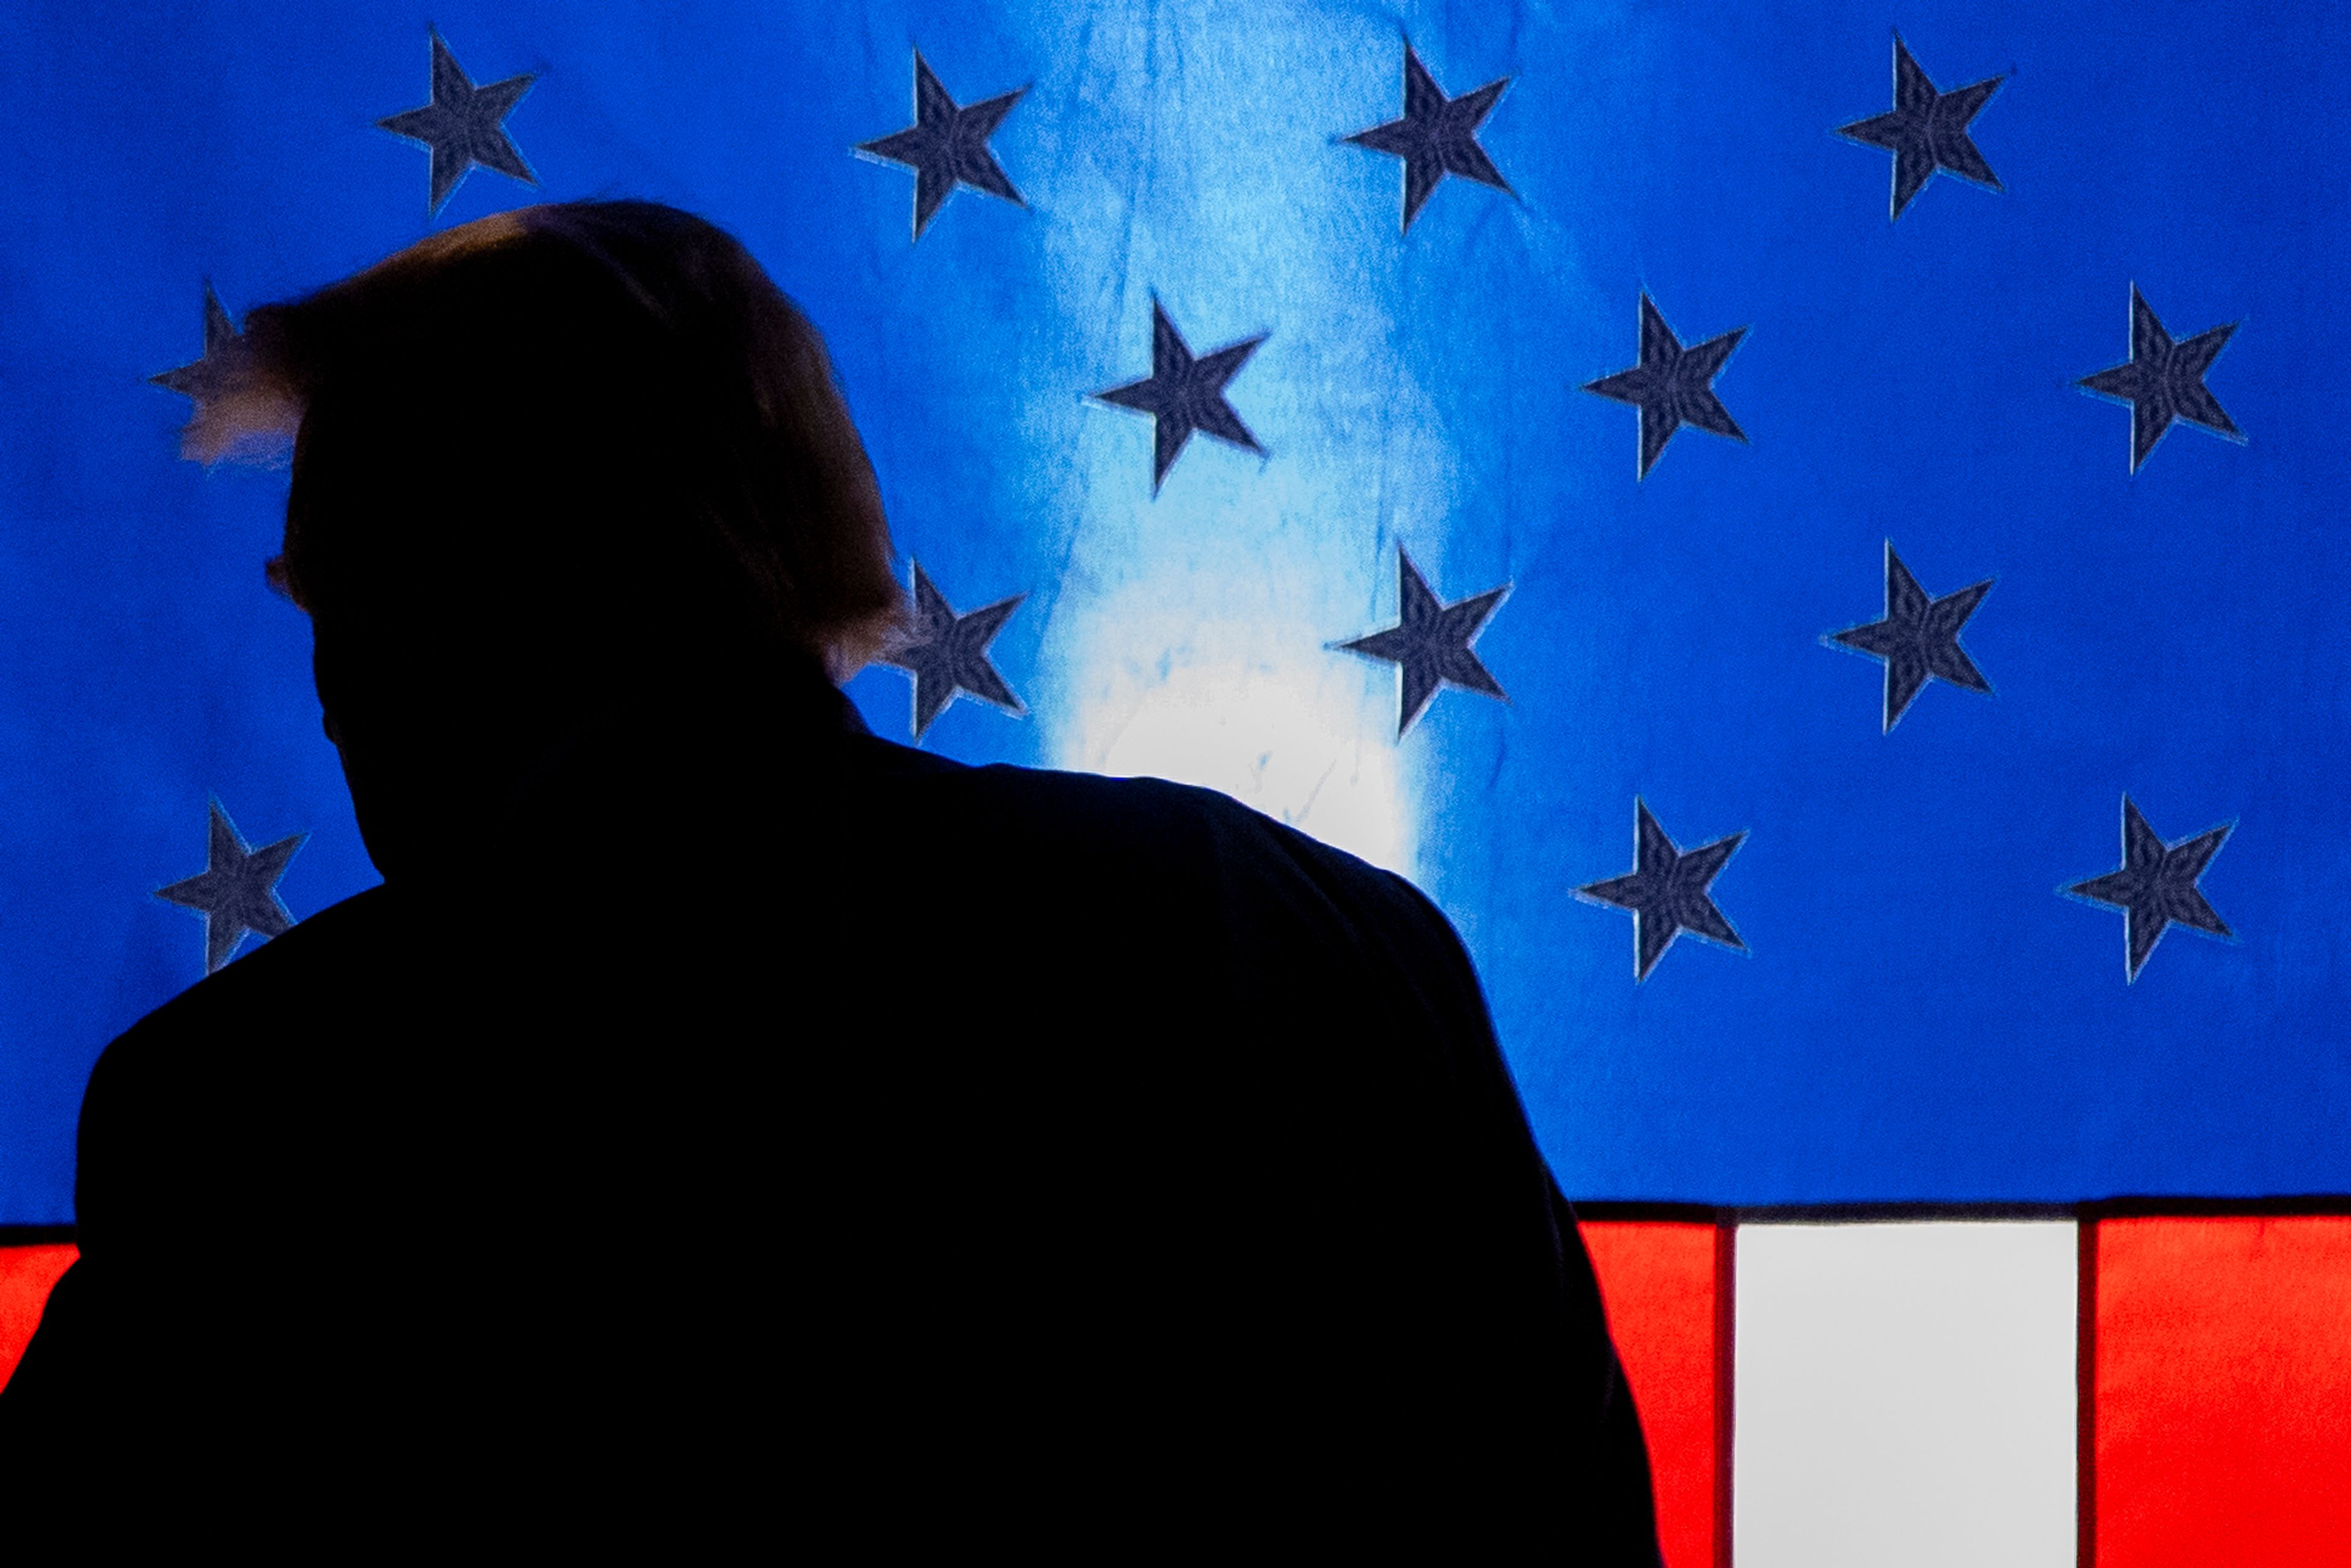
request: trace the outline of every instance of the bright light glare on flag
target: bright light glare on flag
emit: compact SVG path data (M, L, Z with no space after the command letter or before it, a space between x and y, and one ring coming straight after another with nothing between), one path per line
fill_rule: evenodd
M1155 776L1217 789L1294 827L1388 869L1411 873L1415 838L1397 747L1392 741L1394 679L1334 662L1315 641L1313 626L1258 622L1193 623L1177 610L1150 608L1156 583L1135 590L1133 602L1106 606L1092 618L1089 667L1104 673L1061 737L1060 766L1113 774Z

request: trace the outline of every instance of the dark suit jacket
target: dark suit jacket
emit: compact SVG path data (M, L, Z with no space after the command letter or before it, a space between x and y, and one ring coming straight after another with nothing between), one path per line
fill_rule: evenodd
M1121 1557L1147 1543L1396 1540L1431 1531L1572 1562L1655 1563L1646 1458L1574 1221L1532 1143L1468 960L1445 919L1408 884L1202 789L948 762L876 740L812 674L642 693L573 742L429 873L345 900L195 986L113 1041L93 1073L79 1129L78 1262L61 1282L0 1411L0 1486L93 1495L93 1523L286 1521L324 1511L381 1529L486 1513L522 1531L752 1528L780 1542L851 1530L878 1552L910 1541L1004 1541Z

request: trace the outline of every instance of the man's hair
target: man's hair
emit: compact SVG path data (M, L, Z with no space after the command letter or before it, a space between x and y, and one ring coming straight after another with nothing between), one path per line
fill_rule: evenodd
M601 202L538 205L438 234L310 297L253 310L186 433L186 451L205 461L246 453L297 431L283 556L270 562L271 580L306 610L402 638L489 619L553 646L608 636L795 645L852 670L883 646L904 612L876 482L817 332L735 238L698 217L655 203Z

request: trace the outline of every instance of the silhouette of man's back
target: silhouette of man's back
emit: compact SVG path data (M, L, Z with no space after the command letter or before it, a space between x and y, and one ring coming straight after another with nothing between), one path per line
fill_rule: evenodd
M788 649L718 662L686 650L632 665L464 816L433 817L433 850L189 990L109 1047L84 1104L78 1197L82 1249L0 1406L0 1452L114 1524L308 1515L413 1522L484 1513L544 1534L629 1528L761 1530L778 1542L851 1531L878 1549L904 1542L1225 1543L1245 1529L1338 1543L1438 1528L1460 1541L1522 1537L1581 1562L1655 1563L1646 1458L1580 1240L1528 1132L1468 961L1442 917L1407 884L1200 789L944 762L868 736L810 654Z

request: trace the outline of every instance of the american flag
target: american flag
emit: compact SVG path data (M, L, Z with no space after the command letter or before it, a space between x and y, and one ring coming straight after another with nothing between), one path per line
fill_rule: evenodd
M674 202L731 227L823 329L873 456L918 606L917 636L848 688L875 730L963 759L1168 776L1210 786L1418 882L1465 935L1541 1145L1583 1212L1653 1448L1668 1563L2351 1563L2351 977L2343 775L2351 704L2346 391L2324 360L2345 340L2351 29L2339 7L1577 5L734 4L627 12L525 3L409 9L257 1L114 13L20 5L6 19L0 408L0 1365L13 1358L70 1245L73 1126L91 1061L112 1035L240 950L373 882L311 693L303 619L266 588L285 476L177 462L176 430L245 309L340 277L437 228L531 201L622 194Z

